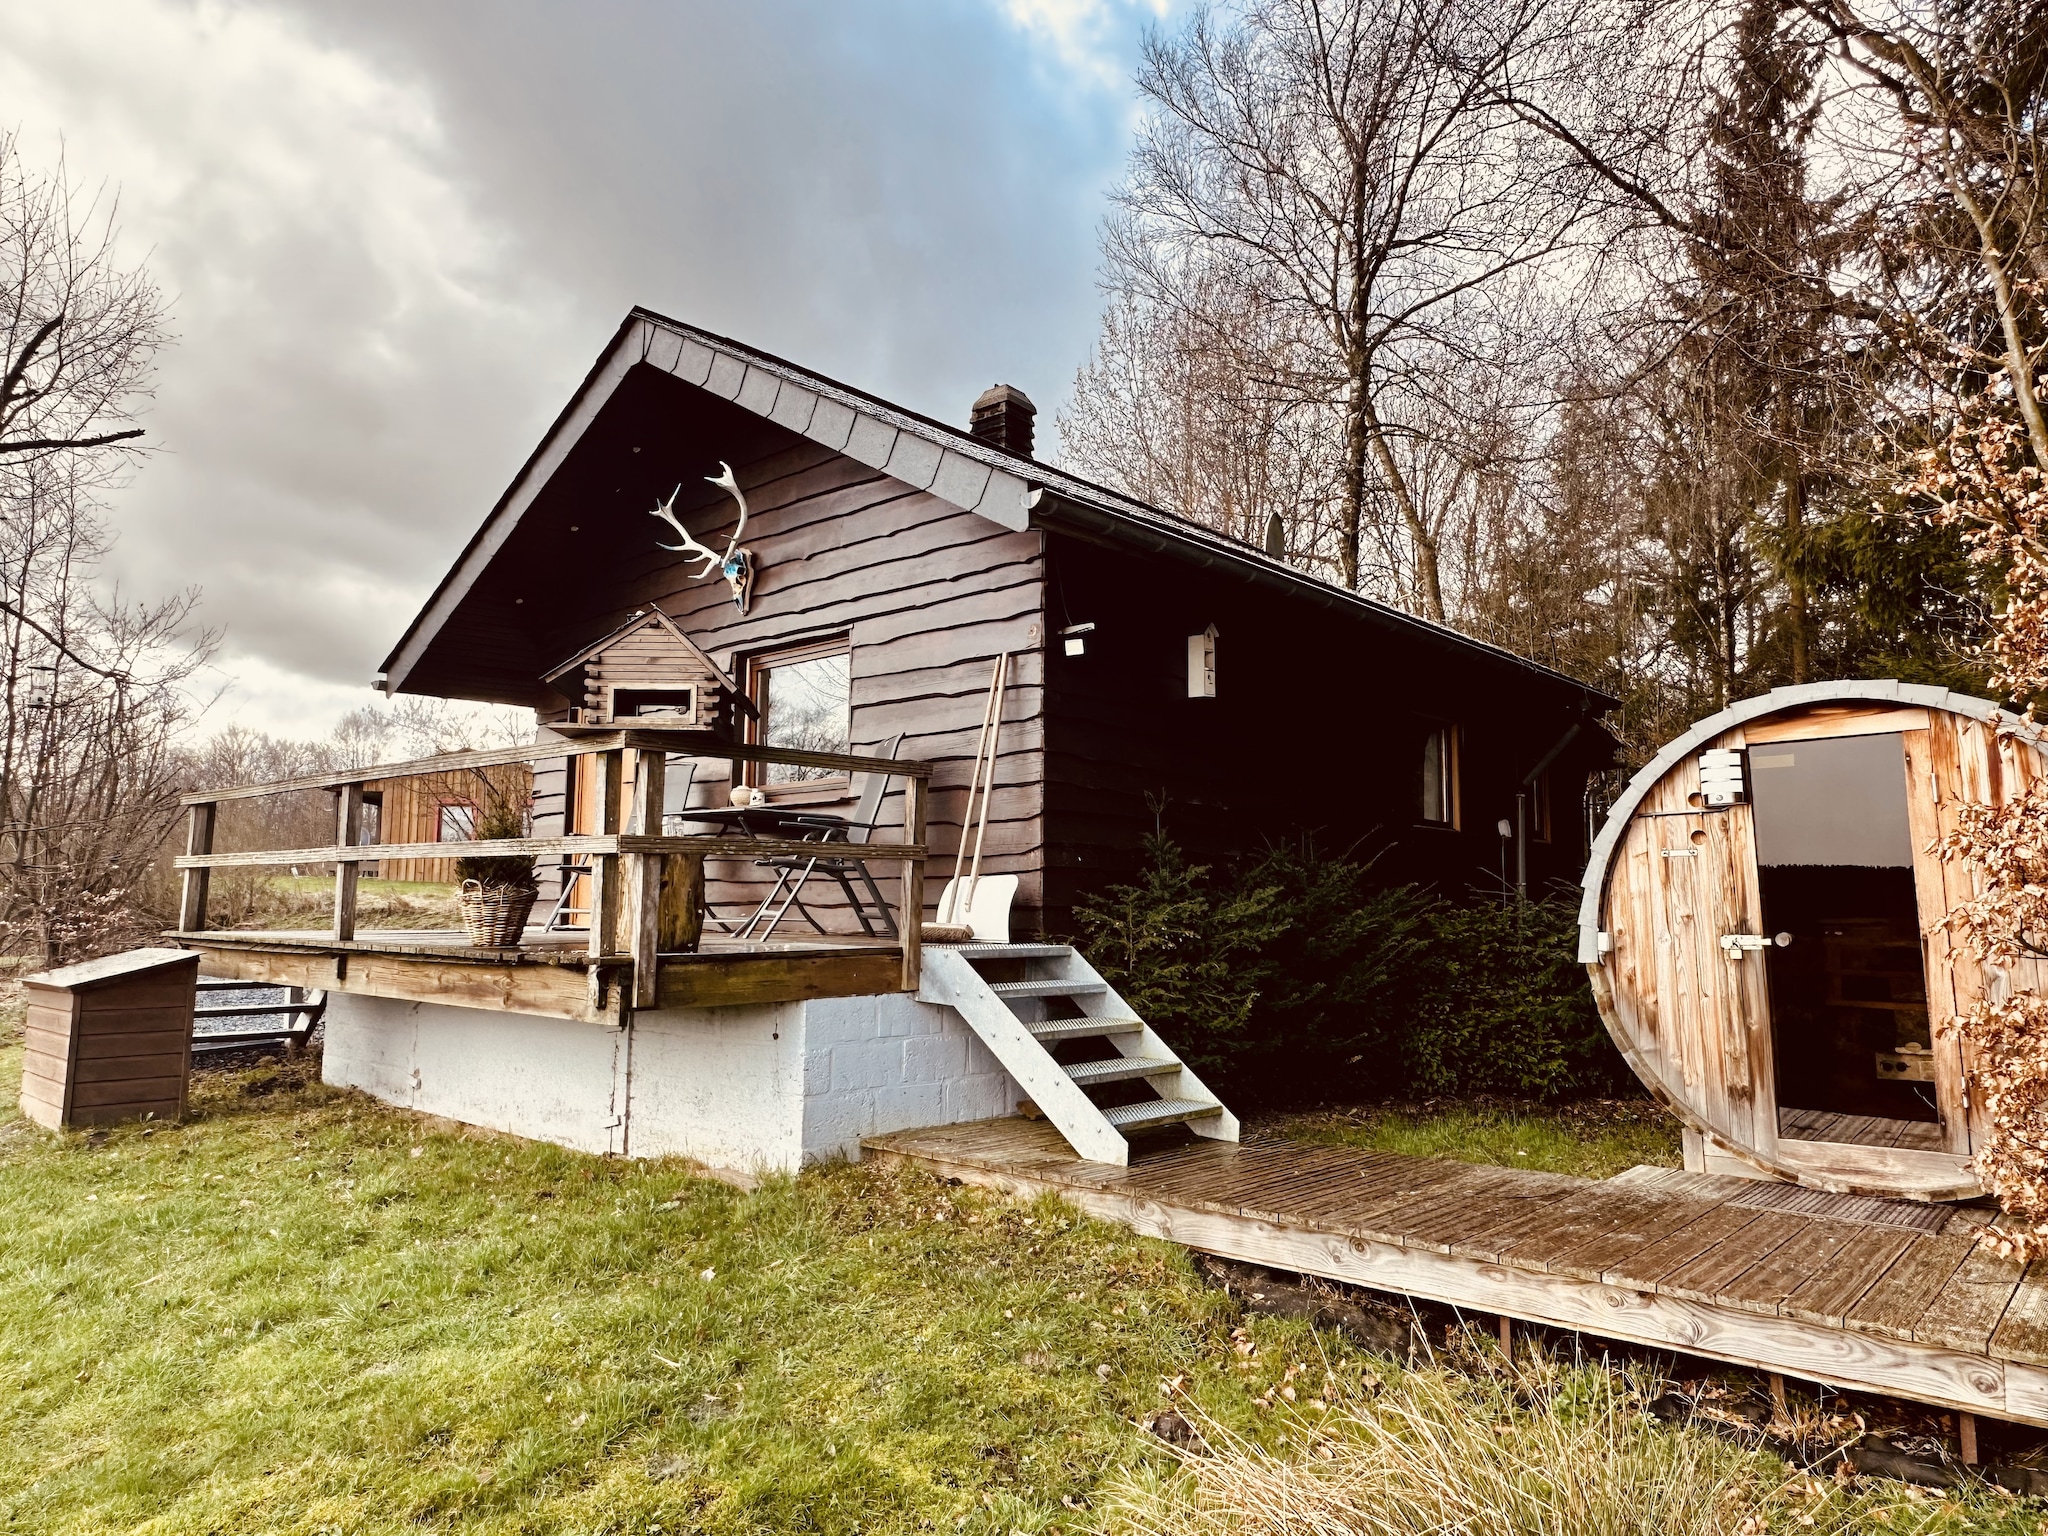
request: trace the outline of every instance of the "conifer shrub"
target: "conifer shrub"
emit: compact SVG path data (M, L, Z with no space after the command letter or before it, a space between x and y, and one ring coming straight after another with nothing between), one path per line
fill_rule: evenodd
M1370 861L1326 853L1306 839L1270 847L1255 857L1217 865L1195 864L1171 837L1150 837L1137 881L1111 887L1075 912L1082 947L1112 985L1226 1097L1271 1103L1426 1094L1496 1093L1543 1099L1640 1091L1601 1025L1576 957L1576 904L1564 890L1521 902L1471 893L1459 901L1415 885L1375 881Z

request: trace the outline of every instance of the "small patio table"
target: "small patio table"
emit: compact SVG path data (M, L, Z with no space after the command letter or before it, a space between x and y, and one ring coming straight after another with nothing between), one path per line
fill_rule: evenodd
M720 835L759 840L783 840L850 845L852 822L836 814L758 806L704 808L674 813L672 819L717 826ZM779 872L774 887L744 922L734 928L706 903L707 914L733 937L743 939L770 938L791 905L796 905L815 929L823 934L824 928L800 901L802 887L827 853L822 846L818 856L769 861ZM878 935L867 906L841 872L833 871L865 933L872 937ZM884 932L890 923L879 892L863 867L861 871L877 904Z

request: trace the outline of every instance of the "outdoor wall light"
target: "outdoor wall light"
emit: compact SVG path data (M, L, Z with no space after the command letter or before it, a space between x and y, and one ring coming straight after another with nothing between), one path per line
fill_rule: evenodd
M1071 625L1058 631L1063 643L1064 654L1070 657L1078 657L1086 655L1087 636L1094 632L1096 626L1093 622Z

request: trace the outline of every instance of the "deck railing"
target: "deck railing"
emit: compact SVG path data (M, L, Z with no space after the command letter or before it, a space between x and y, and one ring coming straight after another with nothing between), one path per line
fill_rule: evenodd
M733 743L700 731L640 728L596 731L584 727L574 736L509 748L464 752L254 785L204 790L182 797L189 814L187 852L173 861L182 874L179 932L206 932L209 873L216 868L334 864L332 936L337 944L355 941L357 884L362 863L384 859L565 856L588 860L589 901L588 952L593 964L632 962L634 1007L650 1007L657 998L658 955L696 949L701 933L705 859L813 858L818 856L898 865L900 873L899 935L905 989L915 989L918 977L930 763ZM851 843L661 835L667 758L673 755L888 775L905 781L903 842ZM362 839L365 783L583 756L595 757L595 831L561 836L403 844L365 844ZM223 802L326 789L336 798L336 838L328 847L214 852L218 808ZM629 805L626 791L628 754L634 758Z

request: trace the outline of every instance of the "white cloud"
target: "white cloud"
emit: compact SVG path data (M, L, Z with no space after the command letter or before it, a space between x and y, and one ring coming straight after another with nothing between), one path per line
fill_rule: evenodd
M1096 88L1121 88L1130 74L1128 41L1134 22L1165 18L1174 8L1175 0L1000 0L1004 15L1014 25L1052 51L1062 64Z
M530 380L578 372L591 326L573 326L567 297L522 272L515 239L477 209L449 154L430 90L365 57L317 40L286 15L214 2L187 7L164 0L91 0L84 5L12 7L0 48L0 85L32 163L54 164L60 144L75 182L118 186L124 247L171 295L177 343L163 354L149 437L162 451L142 464L112 508L121 537L114 565L128 587L203 587L206 621L227 626L224 666L247 679L244 703L278 726L307 712L277 684L278 668L296 669L321 712L362 688L456 545L452 534L487 508L534 426Z

